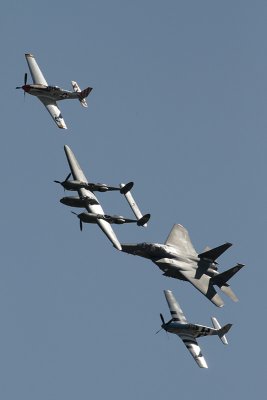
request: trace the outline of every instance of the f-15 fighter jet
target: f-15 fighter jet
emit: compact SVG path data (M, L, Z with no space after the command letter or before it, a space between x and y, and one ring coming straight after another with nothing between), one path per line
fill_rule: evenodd
M167 322L166 323L162 314L160 314L162 323L161 328L168 332L173 333L180 337L200 368L208 368L206 361L201 352L201 350L196 339L202 336L218 335L221 340L223 344L228 344L225 334L228 332L232 325L233 324L228 324L223 327L221 327L219 323L215 317L211 317L213 328L200 325L196 324L188 323L182 311L173 294L171 290L164 290L164 292L170 311L172 319Z
M42 73L33 55L31 54L25 54L25 55L33 81L33 84L27 84L27 73L25 73L24 78L24 85L22 86L16 87L16 89L24 89L24 95L28 93L37 97L44 105L48 111L59 128L67 129L65 122L59 109L56 102L61 100L70 99L78 99L83 107L87 107L86 98L93 89L89 87L81 91L77 83L73 80L72 83L73 91L69 91L62 89L57 86L49 86Z
M122 244L122 251L131 254L140 256L152 260L163 272L164 276L170 277L190 282L194 286L219 308L225 304L216 291L213 285L216 285L227 295L234 301L238 300L236 296L231 289L227 282L245 265L239 263L234 267L221 273L217 272L217 258L227 250L232 244L226 243L218 247L211 249L199 254L197 253L192 244L187 231L181 224L175 224L172 229L165 243L165 244L150 243L128 244Z
M96 184L88 182L80 166L71 149L65 144L64 149L71 172L64 181L54 181L60 184L67 190L76 190L80 196L72 196L64 197L59 201L63 204L73 207L79 207L86 208L87 211L77 215L80 221L80 228L82 231L82 223L94 223L99 225L102 230L117 249L121 251L121 245L114 232L110 224L137 223L138 226L146 226L146 224L150 218L150 214L142 215L135 202L135 206L139 212L137 219L131 219L120 216L112 216L105 214L98 200L93 192L98 190L99 191L118 190L126 196L129 196L130 190L133 186L133 181L125 185L123 184L118 188L104 184ZM72 174L73 180L68 180Z

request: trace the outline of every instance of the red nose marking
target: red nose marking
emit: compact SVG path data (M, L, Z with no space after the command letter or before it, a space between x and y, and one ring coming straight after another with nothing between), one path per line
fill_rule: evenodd
M29 92L30 90L30 85L25 85L23 87L22 85L22 89L26 92Z

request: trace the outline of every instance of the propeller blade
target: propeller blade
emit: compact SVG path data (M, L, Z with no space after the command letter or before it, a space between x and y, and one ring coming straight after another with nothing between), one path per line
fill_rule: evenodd
M80 231L82 231L83 227L82 221L80 219Z
M55 183L61 184L61 182L57 180L54 180Z
M162 314L160 312L160 317L163 324L165 324L164 318Z
M69 177L70 179L71 174L70 172L66 178L65 177L65 182L68 181Z
M78 214L76 212L72 211L70 212L72 213L78 217Z
M154 334L158 334L163 328L161 328Z
M25 73L24 78L24 85L28 84L27 83L27 73Z

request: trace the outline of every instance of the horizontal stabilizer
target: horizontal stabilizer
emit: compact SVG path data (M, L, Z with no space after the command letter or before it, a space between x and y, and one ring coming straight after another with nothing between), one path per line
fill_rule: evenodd
M218 258L229 248L233 245L230 243L226 243L222 245L204 252L198 255L198 257L202 259L204 258L210 260L214 262Z
M237 265L228 270L221 273L212 277L211 279L211 283L220 287L226 284L240 269L244 267L244 264L237 264Z
M220 286L220 288L223 292L226 295L230 298L235 302L239 301L238 300L237 296L235 294L231 288L231 287L226 284L227 285L224 285Z
M125 197L134 214L138 220L142 219L143 216L131 193L130 190L128 190L124 191L125 186L127 187L128 184L121 183L120 186L122 195L123 193ZM141 226L147 227L147 224L145 223Z

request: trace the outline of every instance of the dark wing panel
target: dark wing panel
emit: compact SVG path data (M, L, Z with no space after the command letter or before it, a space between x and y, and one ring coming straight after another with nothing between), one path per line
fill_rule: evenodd
M194 286L202 293L213 303L218 307L222 307L224 304L223 300L220 297L213 286L211 282L211 278L205 274L204 274L199 278L197 279L192 276L192 272L179 270L181 271L178 271Z

